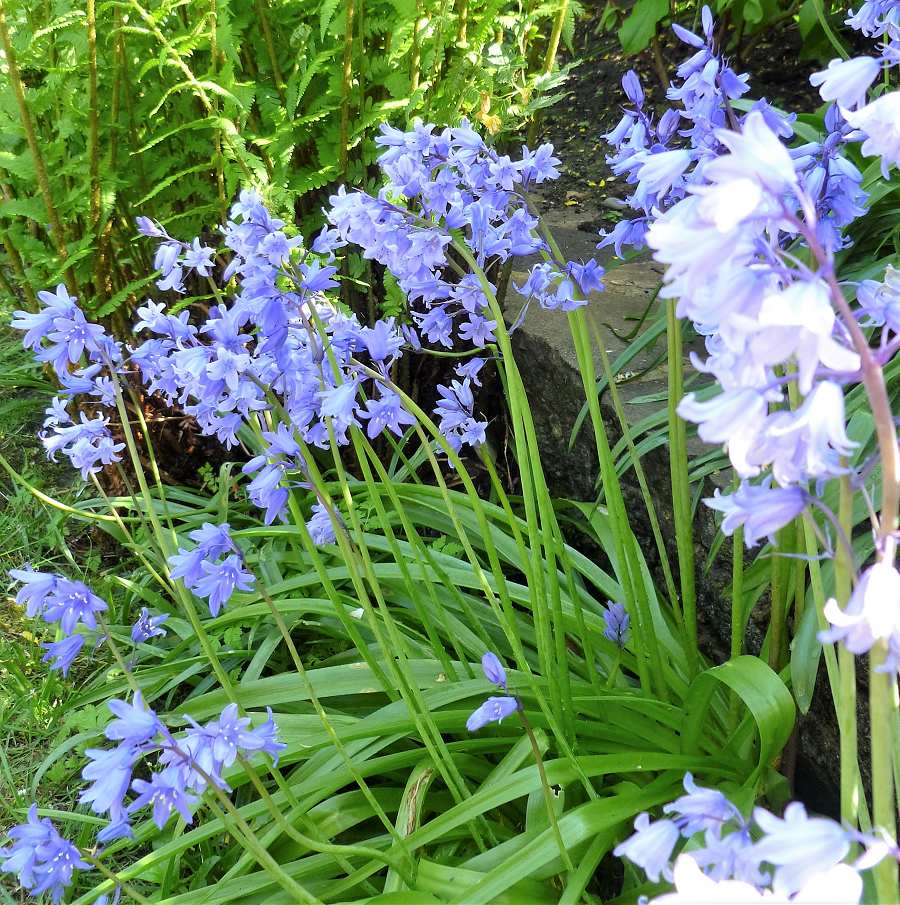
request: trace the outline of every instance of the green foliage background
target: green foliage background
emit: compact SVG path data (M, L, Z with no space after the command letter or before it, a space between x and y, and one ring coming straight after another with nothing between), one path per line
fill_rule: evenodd
M0 77L0 235L7 259L2 289L15 298L8 274L33 308L35 292L62 281L101 317L152 289L152 267L145 250L134 242L134 216L152 216L180 235L197 235L210 223L222 222L239 187L261 187L274 214L310 233L321 221L320 205L338 182L374 188L375 135L384 120L400 125L417 116L442 125L468 115L488 121L501 140L556 98L552 92L565 74L552 72L558 40L571 39L577 5L556 1L521 5L498 0L471 6L464 0L188 0L164 0L143 5L137 0L96 3L92 0L7 0L1 5L7 33Z

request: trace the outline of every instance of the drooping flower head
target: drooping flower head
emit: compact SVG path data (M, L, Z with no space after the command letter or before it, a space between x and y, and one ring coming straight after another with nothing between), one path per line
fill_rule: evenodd
M518 696L492 696L475 711L471 714L466 723L466 728L471 732L482 728L490 722L495 721L500 722L521 708ZM498 657L490 651L484 654L482 658L482 668L489 681L508 692L506 672Z

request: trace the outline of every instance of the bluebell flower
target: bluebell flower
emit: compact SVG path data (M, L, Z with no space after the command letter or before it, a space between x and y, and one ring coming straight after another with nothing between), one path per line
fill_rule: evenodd
M493 332L497 327L497 321L489 320L477 314L470 314L468 320L462 323L459 330L459 335L461 339L469 341L475 346L483 349L488 342L494 342L496 338Z
M471 380L467 377L463 381L453 380L449 388L438 384L437 389L441 399L434 412L440 417L439 430L457 452L464 442L476 446L484 440L484 429L487 423L477 421L473 416L474 398L471 388Z
M81 581L72 581L63 577L59 577L52 592L44 600L44 608L41 616L48 623L59 622L61 631L69 636L79 622L90 629L97 629L96 614L108 610L107 603L96 595Z
M115 699L108 702L108 707L116 718L107 727L105 731L106 738L118 741L127 746L140 746L154 738L164 727L154 711L145 707L141 692L136 690L132 704Z
M470 380L473 385L482 386L478 376L485 363L484 359L476 357L470 359L466 362L460 364L455 367L454 371L458 376L464 380Z
M760 860L776 866L773 879L773 888L776 893L791 896L815 876L825 872L842 861L850 849L850 836L837 822L824 818L809 818L801 802L792 802L785 810L783 820L762 808L755 808L753 814L754 820L766 835L755 846L755 854Z
M700 831L710 830L717 836L721 836L724 827L733 822L743 827L743 820L738 811L719 790L700 787L696 785L690 772L686 772L683 782L687 794L664 806L663 812L677 815L674 821L686 839Z
M313 542L316 546L336 543L336 536L333 524L327 508L321 502L315 502L312 508L313 513L311 517L306 523L306 527L310 534Z
M43 612L45 600L55 589L58 579L52 573L36 572L27 562L24 569L9 569L10 576L24 585L17 593L15 600L17 605L25 606L27 618L34 618Z
M264 454L253 459L244 465L242 471L247 475L260 468L254 478L246 488L248 496L257 507L264 510L264 523L269 526L277 519L285 522L289 498L289 491L286 482L287 464L280 459L266 463L267 456ZM266 464L260 469L262 463Z
M629 616L625 611L624 605L620 602L614 603L610 602L604 610L603 615L606 626L602 634L610 641L616 644L621 651L625 648L628 638Z
M233 703L226 706L218 720L212 721L206 725L205 731L212 739L213 755L219 766L219 770L229 767L233 764L239 751L252 752L264 747L266 740L257 736L253 730L248 728L251 723L251 717L239 717L237 705Z
M360 335L372 360L379 363L384 363L387 368L398 355L403 342L402 337L394 324L394 317L379 321L371 328L365 327L360 331Z
M638 109L642 106L644 98L644 93L638 77L633 70L629 70L622 78L622 84L624 92L628 98Z
M267 706L267 720L248 733L254 736L255 741L246 747L246 751L257 751L267 754L272 757L275 765L277 766L280 751L287 748L286 744L279 741L277 737L279 729L273 718L272 708Z
M189 536L197 545L195 549L189 552L182 548L175 554L168 557L171 578L183 578L190 587L203 577L203 561L213 560L224 553L232 551L234 547L230 537L230 527L228 523L217 525L207 522L200 528L190 532Z
M844 21L852 28L871 38L887 36L895 41L900 37L900 9L894 0L865 0L856 11L850 10L850 16Z
M254 576L244 569L241 558L236 554L230 554L223 562L216 564L202 562L203 577L191 586L191 590L200 597L207 598L212 617L217 616L222 606L226 604L236 588L246 592L253 588Z
M492 696L470 715L466 722L466 729L471 732L479 730L490 722L495 721L499 723L505 718L516 712L519 708L519 701L514 697L504 696L506 697Z
M638 815L634 823L635 833L625 841L616 846L612 853L617 857L625 857L645 870L649 881L658 882L661 875L670 882L674 881L670 861L673 850L681 835L679 828L673 821L661 820L650 823L649 815L645 812Z
M132 768L141 756L141 750L123 743L113 749L85 749L85 755L93 761L83 768L81 776L84 780L93 782L91 786L80 793L79 798L80 803L90 803L93 811L98 814L109 813L111 821L116 821L125 815L124 798L132 779Z
M167 238L168 234L159 222L143 216L139 216L135 220L138 232L142 235L154 238Z
M300 283L300 287L310 292L320 292L338 285L337 281L330 278L337 273L337 267L331 266L322 266L316 259L307 264L300 263L299 269L303 277Z
M169 618L169 614L161 614L151 617L148 608L142 607L140 616L132 628L131 637L133 643L137 644L145 642L154 637L163 637L167 634L165 629L161 628L162 623Z
M73 634L56 642L50 643L43 643L40 645L48 651L42 658L42 662L55 661L50 665L51 670L61 669L63 676L67 676L69 670L85 643L85 637L79 634Z
M743 825L731 832L722 832L721 828L717 829L709 829L704 833L705 847L691 850L690 857L705 870L714 881L721 881L730 878L759 887L765 886L771 882L771 873L761 870L761 860L758 855L748 826L741 821Z
M861 147L861 152L864 157L877 156L881 158L881 172L885 179L889 179L889 169L891 164L900 165L900 92L892 91L883 94L865 106L855 111L843 111L847 122L854 128L865 134L866 138Z
M835 101L841 108L851 109L863 104L866 99L868 89L879 75L881 68L880 61L872 57L859 57L846 60L832 59L826 70L814 73L809 78L810 83L819 89L820 95L825 102Z
M507 680L505 670L498 657L493 653L489 651L484 654L482 658L482 667L485 674L489 681L507 691Z
M169 789L167 801L173 805L178 795L189 789L201 796L208 786L208 778L218 787L227 790L228 786L221 772L233 763L238 755L249 757L258 751L271 755L277 763L278 752L287 747L276 739L278 728L273 719L271 709L267 707L267 721L254 729L249 729L250 717L239 717L236 705L227 705L219 719L202 726L187 715L191 726L183 737L176 739L170 738L162 747L158 763L165 768L165 776L158 780L152 789L144 785L133 788L149 796L147 803L159 792ZM132 812L142 806L135 803L128 810Z
M523 144L522 153L521 173L526 186L533 182L539 184L548 180L556 180L559 176L558 166L562 162L553 156L553 144L546 143L540 146L533 153Z
M201 246L199 238L194 237L191 247L186 249L183 258L183 263L185 267L196 270L199 275L205 277L210 276L212 272L213 263L211 259L215 252L214 248L207 246Z
M404 427L416 424L416 418L403 408L400 396L392 391L382 388L380 397L376 399L369 399L366 403L366 410L358 412L361 418L368 419L367 434L370 439L374 439L387 428L398 436L402 436Z
M13 328L26 331L23 341L24 348L40 350L42 346L42 341L53 330L57 319L72 317L77 310L77 298L70 296L64 284L59 284L55 293L44 291L38 292L38 298L46 307L35 313L19 310L14 312L14 320L10 323Z
M71 886L74 869L85 870L91 868L89 864L83 861L77 848L62 837L48 818L39 818L36 804L32 804L29 810L26 823L13 827L7 834L16 842L8 849L0 848L1 872L17 874L19 884L35 897L46 891L50 892L54 903L60 903L65 887Z
M567 268L568 272L578 285L582 293L586 295L593 291L601 291L605 288L601 280L605 271L594 259L590 259L587 264L577 263L568 263Z
M94 900L93 905L116 905L120 901L121 891L121 886L117 885L113 894L112 900L110 900L108 894L104 893Z
M193 817L189 806L196 804L199 797L184 790L181 772L176 767L170 766L158 772L153 773L149 782L140 778L133 780L132 787L139 795L128 807L128 814L133 813L146 806L152 806L152 817L158 828L162 831L173 810L177 811L187 824L191 824Z
M833 902L858 903L862 896L863 885L859 874L849 865L839 864L813 877L791 898L775 894L767 889L761 892L753 882L736 879L717 879L703 872L694 856L694 852L681 854L675 862L673 879L677 892L664 894L651 900L652 905L697 905L701 903L740 903L744 905L796 902L811 903Z
M167 776L167 783L178 789L185 790L189 789L199 795L203 795L209 784L207 777L220 789L229 790L229 786L220 774L212 749L212 738L203 728L191 720L193 727L183 736L164 745L159 757L159 764L172 770Z
M900 574L890 562L877 562L863 571L846 607L842 611L834 597L828 600L824 609L824 615L831 625L830 629L818 632L818 640L825 645L841 640L846 649L857 655L868 652L878 639L890 639L900 636Z
M467 719L466 726L469 732L476 731L492 721L500 722L505 718L520 709L520 704L517 697L507 695L502 697L492 696ZM482 667L488 680L508 691L505 669L497 656L491 652L486 652L482 658Z
M796 517L808 506L808 497L801 487L771 487L771 478L767 478L760 485L751 485L743 481L737 491L724 497L717 489L713 498L704 501L709 507L726 513L721 528L724 534L731 535L739 527L743 526L745 544L749 548L759 543L762 538L767 537L774 543L774 533Z
M328 417L332 418L336 432L343 433L348 426L358 424L357 419L360 403L357 397L359 382L358 378L343 381L340 385L321 390L318 395L321 402L321 408L320 413L323 418Z
M131 822L129 817L125 816L115 821L112 821L97 833L97 841L102 844L106 844L120 838L134 838Z

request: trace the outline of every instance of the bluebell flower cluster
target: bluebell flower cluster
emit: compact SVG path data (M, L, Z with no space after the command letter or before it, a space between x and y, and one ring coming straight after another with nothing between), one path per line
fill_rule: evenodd
M200 276L207 277L211 275L213 267L212 257L216 250L208 246L201 246L199 238L195 238L190 245L173 238L157 223L145 217L138 217L137 224L139 231L144 235L165 240L158 246L154 260L154 266L160 273L161 278L157 282L157 286L161 291L172 290L179 293L184 293L185 289L183 282L185 270L195 270Z
M468 362L457 366L455 371L460 379L452 380L450 386L437 385L437 389L441 398L435 409L435 414L439 416L439 429L450 445L458 453L463 444L479 445L485 441L486 422L479 421L474 415L474 394L471 386L482 386L478 375L485 360L476 357Z
M137 621L132 628L131 637L132 642L136 645L147 641L154 637L164 637L167 633L165 629L161 627L162 623L169 618L169 614L162 614L155 616L151 616L147 607L142 607L140 615Z
M633 107L624 109L623 117L606 138L617 151L607 159L617 175L626 174L628 183L637 185L635 192L625 200L640 215L620 222L598 247L613 246L620 257L624 246L645 247L648 227L657 215L683 199L692 186L703 186L709 181L704 165L729 150L719 133L726 129L739 130L750 115L760 115L768 128L783 140L792 138L795 114L786 115L771 107L764 98L755 102L747 113L738 116L731 103L749 91L747 74L736 75L716 48L714 22L708 6L702 12L703 37L674 24L676 35L696 52L677 68L677 77L683 81L670 87L666 96L684 107L668 109L657 122L643 109L644 94L636 74L630 70L623 79L623 90ZM826 137L823 141L809 142L791 151L798 174L802 174L808 194L816 202L818 235L825 246L837 250L850 244L841 231L864 212L867 195L861 188L862 174L842 152L844 145L859 138L836 104L826 114ZM844 108L863 94L880 69L881 60L831 71L823 88L824 100L838 100Z
M900 29L897 24L900 17L900 8L894 0L866 0L859 9L845 20L847 24L869 37L879 37L884 40L876 46L882 51L879 57L863 56L846 60L833 59L826 70L810 75L810 83L817 87L823 100L835 102L850 134L849 140L864 140L861 149L863 156L880 156L882 175L887 179L890 165L900 163L900 95L895 91L884 92L867 104L869 89L883 70L900 65Z
M273 721L271 708L267 708L267 720L254 729L250 729L251 717L239 717L236 703L227 705L219 718L202 726L187 716L191 728L177 738L143 702L140 692L136 692L132 704L118 700L109 701L109 706L115 718L105 729L106 738L119 744L113 749L86 749L86 756L92 761L82 770L82 778L92 784L80 794L80 802L89 804L95 813L108 815L110 820L103 842L115 836L130 835L130 822L133 814L145 807L151 807L154 822L162 830L174 810L189 824L193 819L191 809L212 782L219 789L230 791L222 773L240 756L247 758L259 751L269 755L277 762L278 753L287 746L277 740L277 726ZM149 780L132 777L137 761L157 752L160 770L152 772ZM129 788L137 795L130 803L125 801Z
M337 511L329 503L327 509L325 504L317 502L313 504L311 518L307 521L306 526L311 536L313 542L317 547L329 544L335 544L337 540L334 525L333 518L338 520L339 524L343 524Z
M663 117L655 125L643 109L643 91L632 73L622 83L632 105L610 137L619 150L610 162L638 188L631 200L645 215L638 225L619 226L603 245L634 240L652 247L656 260L668 265L661 297L678 299L677 316L691 319L706 340L707 360L694 357L694 366L715 376L724 392L702 402L691 392L679 404L679 415L698 424L700 439L726 445L734 468L745 482L738 494L706 501L726 513L724 531L744 525L747 545L757 544L801 512L810 500L800 486L846 473L839 461L856 447L845 432L843 384L859 378L860 358L834 309L828 277L832 253L848 244L841 231L865 210L860 172L841 153L842 146L856 138L846 110L833 104L826 116L827 138L788 151L782 141L792 135L791 121L759 101L739 119L730 104L747 90L745 77L734 75L715 50L713 16L703 9L703 38L676 27L679 37L697 51L678 71L683 82L668 93L686 109ZM826 83L836 99L847 100L873 66L834 71ZM816 243L819 269L798 267L790 249L806 240ZM804 400L796 412L782 406L787 380L794 380ZM675 149L669 145L679 136L690 140L690 148ZM767 472L769 476L758 486L745 483ZM868 296L885 298L885 292L868 287ZM677 130L681 119L691 122L690 130ZM787 362L789 378L779 370Z
M202 527L189 533L189 537L197 544L192 551L181 548L168 559L171 578L184 580L185 586L199 597L207 599L211 614L215 618L237 588L245 592L252 589L255 579L252 573L246 569L241 553L230 537L230 526L226 523L219 525L204 523ZM217 561L223 554L225 559Z
M107 603L93 593L83 582L48 573L34 571L29 564L23 569L13 569L8 573L23 585L18 591L15 599L17 604L25 607L27 618L41 617L48 624L55 625L63 636L60 640L40 645L48 651L43 658L43 663L52 660L51 669L60 669L65 677L74 661L88 640L86 635L76 631L79 626L91 633L98 629L97 615L108 610Z
M499 723L505 718L521 709L521 704L517 696L509 696L505 670L498 657L490 651L483 655L482 666L485 674L489 681L503 689L507 694L503 696L490 696L484 704L471 714L466 723L467 730L471 732L479 730L490 722L495 721Z
M39 818L37 804L32 804L29 810L26 823L13 827L7 835L15 842L8 848L0 848L0 873L16 874L20 885L35 897L49 891L53 902L58 905L66 887L71 886L74 869L87 870L91 866L83 860L77 847L62 837L49 818Z
M188 310L171 315L164 304L151 301L139 308L135 333L152 335L127 354L96 325L90 323L62 285L56 293L40 292L41 313L18 312L13 325L25 332L24 343L56 368L64 393L48 408L43 439L50 457L62 450L85 476L119 460L123 444L114 441L102 409L116 404L118 379L136 368L147 388L195 419L202 432L233 448L243 428L255 430L260 452L244 467L250 499L263 510L266 524L285 519L290 490L309 487L302 447L347 444L351 427L364 428L370 439L388 430L399 436L416 421L389 380L390 368L408 346L420 351L423 341L448 348L482 349L496 340L495 287L484 274L512 257L544 252L549 261L534 268L521 292L547 308L574 309L590 291L601 289L603 270L593 261L572 264L554 260L527 199L529 187L559 176L552 146L545 145L515 161L490 149L468 123L439 133L418 121L408 134L384 125L378 143L386 149L379 159L388 183L377 198L341 190L332 198L331 223L307 250L287 226L268 212L257 190L243 190L232 208L222 237L231 259L220 273L215 250L196 239L184 243L148 217L137 220L140 233L158 241L155 257L159 289L182 292L188 273L211 281L221 303L212 306L204 323L192 324ZM366 327L325 295L336 286L335 251L351 242L361 246L364 255L388 265L409 300L414 326L396 324L393 317ZM436 415L453 449L484 443L486 424L475 415L472 387L479 385L477 364L470 362L442 392ZM197 573L191 585L201 587L216 611L223 601L216 578ZM67 403L76 400L97 414L72 419ZM238 288L227 301L215 287L233 280ZM232 560L215 575L228 573L240 584L239 571ZM271 418L276 405L282 417Z
M900 37L900 7L895 0L865 0L856 11L850 10L850 14L845 21L846 24L870 38L887 38L891 42L897 41Z
M604 610L603 615L605 626L603 633L605 638L615 644L620 650L624 649L627 643L630 618L621 602L610 602Z
M676 32L697 51L678 73L685 81L669 94L686 105L678 117L691 120L691 148L676 152L667 145L678 125L664 116L655 127L643 110L643 93L635 76L628 74L622 84L632 106L610 137L619 150L610 162L639 187L631 200L646 216L637 236L667 268L661 298L677 298L676 316L690 319L706 341L707 359L692 355L695 368L714 376L722 392L704 400L689 392L677 407L679 416L698 425L700 439L725 446L742 485L733 495L716 494L707 504L724 513L723 531L730 533L742 525L748 547L769 538L812 504L825 508L810 490L849 471L841 460L850 458L858 445L847 435L843 387L862 378L862 353L880 368L900 349L900 280L892 267L881 282L866 280L857 287L857 309L849 309L834 278L834 252L849 245L843 229L866 211L860 172L841 152L848 142L864 140L862 154L881 154L883 174L900 158L900 92L888 92L866 105L868 88L883 69L900 62L900 46L890 24L897 4L875 4L856 15L866 29L887 37L880 56L832 62L826 71L810 77L830 106L825 115L826 138L788 149L783 142L792 135L792 124L761 103L738 119L729 102L745 91L744 81L730 73L713 50L713 20L707 9L703 14L705 40L676 27ZM887 640L891 652L883 670L900 670L900 574L887 560L864 573L846 611L830 600L827 611L832 628L819 636L825 644L840 640L854 653L867 652L877 640ZM857 326L882 326L879 349L863 348ZM793 382L801 400L797 407L786 405L788 384ZM793 252L802 244L811 251L807 265ZM604 243L625 241L627 225Z
M24 332L23 345L34 351L36 360L50 363L62 387L61 394L48 409L41 438L49 457L55 461L56 453L63 452L84 478L119 460L124 443L116 443L108 427L109 419L101 414L89 418L83 410L75 422L67 410L66 402L78 395L98 409L115 405L115 390L112 382L122 371L122 346L112 339L101 326L87 321L75 298L69 295L64 285L60 284L55 293L44 291L37 294L44 307L38 313L16 311L11 326Z
M495 339L496 322L488 298L497 288L484 277L484 271L513 257L543 252L550 260L535 267L524 287L516 289L529 300L535 296L544 308L571 310L585 303L578 295L599 287L603 270L594 262L569 265L554 259L547 242L536 234L538 223L526 196L531 186L559 176L552 146L544 145L532 152L525 146L518 162L487 147L465 119L459 127L435 133L433 126L416 122L412 131L405 133L384 124L376 143L387 149L378 159L389 182L377 197L341 191L333 198L329 218L340 240L362 246L364 256L381 262L389 268L410 300L418 331L429 342L451 348L455 339L482 348ZM464 268L448 254L455 241L461 242L470 265Z
M900 669L900 574L890 562L879 561L867 568L862 574L845 608L841 610L835 598L828 599L824 609L824 614L832 627L817 634L822 644L840 641L848 650L857 655L867 653L879 639L884 639L888 641L889 653L884 663L875 669L880 672L897 673Z
M135 692L133 701L111 700L108 705L114 717L105 730L106 739L119 743L113 749L88 749L84 752L91 762L82 770L82 778L91 784L80 795L80 802L88 804L95 813L108 815L110 823L100 831L96 840L102 845L122 836L132 836L131 823L134 813L148 807L159 830L165 826L174 810L188 823L193 823L193 808L211 783L221 790L231 791L222 774L240 757L249 758L260 751L275 760L286 745L277 739L278 728L268 707L266 721L251 729L251 717L239 717L236 703L226 706L219 718L202 726L187 716L190 728L176 737L144 702L140 692ZM36 805L31 806L26 823L12 828L7 835L15 842L10 848L0 848L0 873L17 874L18 882L34 896L49 890L55 903L59 902L66 887L71 885L74 870L90 869L74 845L62 838L48 818L39 819ZM137 762L157 752L159 769L150 772L150 779L132 778ZM130 788L135 795L131 801L126 801ZM119 901L118 889L112 902Z
M22 584L16 595L16 603L24 607L28 618L40 618L48 624L56 626L60 640L40 645L47 650L42 662L51 661L51 670L60 670L65 677L76 658L88 642L93 649L106 638L98 626L98 616L108 610L107 603L82 582L50 573L36 572L27 563L25 568L9 570L10 576ZM136 645L167 634L161 626L169 614L151 616L148 608L144 607L131 630L131 641Z
M751 833L751 825L720 791L697 786L689 772L683 780L686 794L662 808L669 818L652 821L647 813L640 814L635 821L635 833L613 850L615 855L625 857L644 869L651 881L677 881L680 896L658 898L655 902L686 902L688 893L679 880L677 863L673 874L672 855L679 841L703 832L703 847L692 848L683 855L693 861L689 871L700 870L705 879L692 878L694 888L714 890L713 884L722 884L718 898L703 898L694 901L788 901L839 865L848 854L853 841L862 843L866 850L853 866L846 865L833 876L837 879L847 870L858 871L871 867L883 857L897 857L896 847L879 838L845 830L833 820L809 816L801 802L790 803L781 819L760 806L753 810L753 820L758 832ZM727 892L738 892L748 888L751 894L744 898L725 898ZM758 897L758 893L770 888L778 898ZM857 902L862 885L851 880L849 887L857 890Z

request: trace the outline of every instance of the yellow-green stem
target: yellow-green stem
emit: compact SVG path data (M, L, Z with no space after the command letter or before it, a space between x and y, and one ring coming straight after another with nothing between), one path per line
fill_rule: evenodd
M870 652L870 736L872 767L872 782L873 822L876 827L884 829L891 840L896 839L896 833L891 730L893 704L892 697L896 696L897 690L895 674L876 671L886 662L889 652L887 639L878 639ZM883 859L873 870L879 905L896 905L900 900L898 889L898 865L896 860L890 856Z

